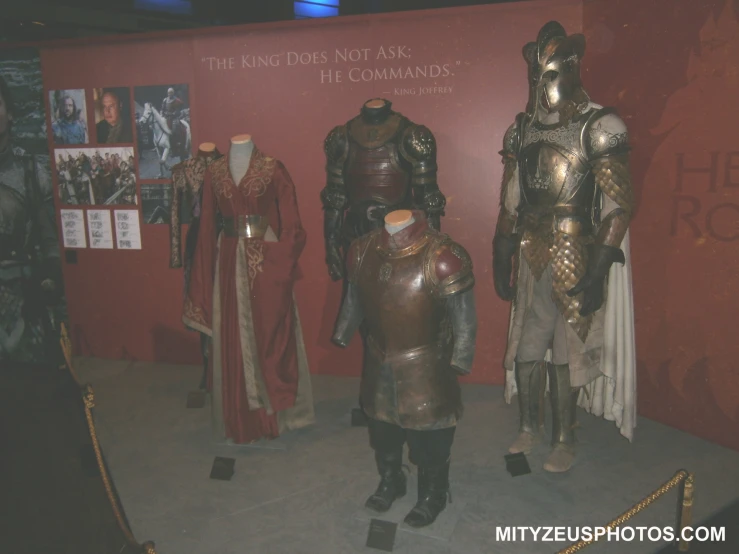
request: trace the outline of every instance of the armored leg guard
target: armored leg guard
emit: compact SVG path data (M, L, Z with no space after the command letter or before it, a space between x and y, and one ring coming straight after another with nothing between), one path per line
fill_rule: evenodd
M407 525L417 528L424 527L433 523L446 506L449 493L449 478L450 460L447 460L443 465L432 467L419 466L418 487L418 500L413 509L409 512L404 521Z
M543 397L543 386L545 382L543 374L547 362L516 362L515 373L520 413L520 422L519 435L509 449L509 453L530 453L536 443L540 442L543 423L541 408Z
M380 482L374 494L369 497L365 504L367 508L380 513L388 511L396 499L401 498L406 495L406 477L402 469L402 446L395 450L386 452L376 451L375 455L378 471L381 477Z
M576 402L579 389L574 389L570 386L569 365L549 365L550 394L552 405L553 430L552 435L552 450L544 466L544 470L552 472L564 472L569 470L574 462L575 454L575 435L574 431Z

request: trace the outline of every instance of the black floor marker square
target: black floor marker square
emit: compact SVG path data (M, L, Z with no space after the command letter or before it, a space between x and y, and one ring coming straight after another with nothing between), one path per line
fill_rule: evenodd
M235 459L231 458L215 457L210 475L210 478L220 480L229 481L233 475L235 471L234 472Z
M203 408L205 404L205 391L194 391L188 393L187 404L186 408Z
M368 427L367 417L361 408L353 408L351 414L351 426L356 427Z
M504 456L506 463L506 468L513 478L515 477L531 473L531 469L524 453L518 453L514 454L511 454Z
M397 523L376 519L371 519L366 546L371 548L388 552L392 552L394 547L394 542L397 529Z

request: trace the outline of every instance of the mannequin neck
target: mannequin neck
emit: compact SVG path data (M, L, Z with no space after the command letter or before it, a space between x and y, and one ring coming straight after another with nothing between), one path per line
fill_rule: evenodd
M415 213L411 220L399 225L389 225L386 223L381 234L380 241L381 248L387 249L393 251L401 250L414 244L421 239L428 228L427 221L422 212Z
M387 120L392 112L392 103L385 100L383 105L378 107L369 107L365 104L361 110L361 116L366 123L373 124L380 124Z
M198 156L203 158L210 159L214 159L222 156L221 155L219 151L216 147L215 149L209 150L205 150L199 149L198 152Z
M409 219L404 222L397 225L385 224L385 228L388 234L392 236L415 223L415 219L412 215Z
M232 142L229 151L229 169L234 182L238 184L243 178L246 175L254 148L254 142L250 140L245 142Z

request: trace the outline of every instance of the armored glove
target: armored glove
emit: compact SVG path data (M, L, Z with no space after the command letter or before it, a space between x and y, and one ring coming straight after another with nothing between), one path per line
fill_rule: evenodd
M511 284L511 280L513 269L513 257L516 247L516 242L513 237L497 234L493 241L493 272L494 284L497 295L504 301L511 301L514 297L515 290Z
M568 296L573 297L583 291L583 297L580 310L581 315L586 316L596 311L602 306L604 298L604 283L613 262L625 263L624 253L621 249L606 245L594 245L590 254L588 266L586 273L575 286L567 292Z

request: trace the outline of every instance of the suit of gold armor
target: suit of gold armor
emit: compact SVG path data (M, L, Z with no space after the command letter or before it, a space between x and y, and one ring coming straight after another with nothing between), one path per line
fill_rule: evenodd
M436 143L432 132L424 126L414 123L401 114L393 111L391 101L378 99L366 102L360 114L345 124L332 128L325 141L327 184L320 194L324 212L324 234L326 249L326 260L331 278L337 280L343 276L343 255L352 240L382 226L384 216L389 212L400 209L419 209L424 211L432 228L438 230L446 201L437 184Z
M515 374L519 397L521 424L519 436L510 452L529 452L540 435L540 394L548 371L553 409L553 451L544 468L551 471L567 471L573 460L575 402L580 388L599 375L606 277L613 262L625 263L621 246L631 217L633 201L628 165L628 136L626 126L613 109L592 104L579 81L579 63L586 47L582 35L567 35L561 25L553 21L541 29L537 42L527 44L523 53L529 65L532 88L528 112L520 114L505 135L502 155L505 166L499 217L493 246L495 288L501 298L513 301L522 314L517 333L513 333L508 347L515 350ZM516 287L511 285L514 257L517 262ZM551 346L553 363L544 363L544 356Z

